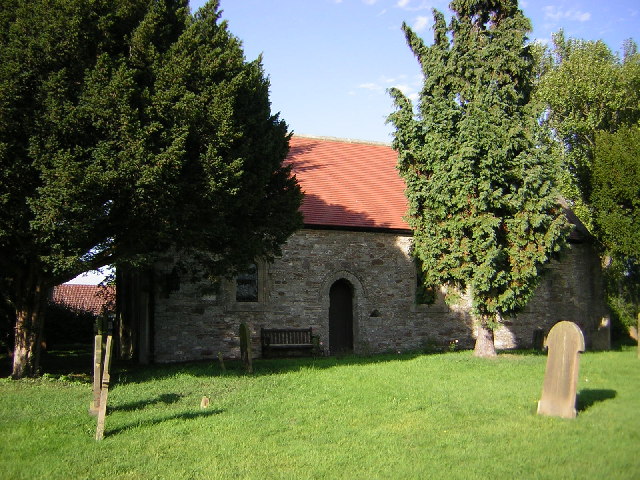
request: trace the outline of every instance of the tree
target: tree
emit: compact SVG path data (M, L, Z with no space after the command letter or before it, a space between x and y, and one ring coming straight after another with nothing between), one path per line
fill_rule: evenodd
M595 232L602 243L603 249L608 260L605 272L606 289L608 302L615 319L627 329L637 323L640 300L640 125L631 126L622 126L614 133L598 132L596 136L594 154L591 172L592 190L590 201L594 215Z
M564 179L562 187L563 195L572 202L574 210L587 225L593 228L593 212L591 203L592 183L592 168L598 131L612 133L623 125L632 125L640 121L640 60L635 43L630 39L625 42L623 59L612 53L608 46L602 41L586 41L578 39L566 39L562 30L553 36L553 46L544 58L543 74L535 94L547 107L546 122L554 134L559 157L563 164Z
M422 66L424 81L417 113L408 99L399 90L392 90L397 110L389 117L396 129L393 145L399 154L398 168L406 183L409 203L408 220L414 232L414 253L421 264L427 285L449 284L470 292L478 331L475 353L479 356L495 356L493 332L503 317L521 309L532 295L544 265L563 243L566 230L555 187L557 168L544 146L544 138L530 101L536 64L529 48L525 43L530 24L513 0L453 0L450 5L453 15L448 27L441 12L434 11L434 44L428 47L407 25L403 27L409 46Z
M637 202L638 198L638 127L640 120L640 59L635 42L631 39L624 41L622 57L613 53L604 42L565 38L561 30L554 38L553 46L544 58L541 79L535 96L546 106L546 121L554 134L556 154L563 166L562 192L570 200L573 209L598 239L606 268L604 272L607 300L614 317L627 327L635 323L638 310L639 270Z
M0 261L2 294L16 311L13 378L36 374L44 308L49 288L85 271L108 265L131 265L150 261L156 253L171 247L179 251L206 253L204 268L216 275L251 262L257 256L271 257L279 252L279 246L300 224L301 189L285 164L289 137L286 124L270 111L268 83L259 60L246 62L239 40L229 33L215 0L191 16L186 0L0 0Z
M596 135L592 173L592 187L591 202L595 216L594 220L601 238L607 249L611 252L629 257L640 258L640 124L631 127L623 126L616 133L600 132Z

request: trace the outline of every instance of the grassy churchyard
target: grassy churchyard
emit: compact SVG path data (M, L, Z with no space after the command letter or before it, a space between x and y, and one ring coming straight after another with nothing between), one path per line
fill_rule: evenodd
M571 420L537 416L536 405L541 393L546 357L535 353L502 353L497 360L475 359L470 352L287 360L255 360L253 376L245 375L238 364L230 364L224 373L216 362L113 369L105 438L101 443L94 440L96 419L87 414L91 393L89 377L48 375L38 380L0 380L0 478L7 479L366 479L640 479L640 363L634 349L581 355L577 419ZM203 395L211 400L207 409L200 406Z

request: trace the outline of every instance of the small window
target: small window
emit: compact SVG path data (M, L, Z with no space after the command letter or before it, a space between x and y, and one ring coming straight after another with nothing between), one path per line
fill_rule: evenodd
M251 264L245 271L238 274L236 280L236 302L258 302L258 269L256 264Z

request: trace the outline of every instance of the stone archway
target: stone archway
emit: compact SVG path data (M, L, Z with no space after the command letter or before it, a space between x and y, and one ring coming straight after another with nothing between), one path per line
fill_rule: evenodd
M331 291L335 284L342 284L342 289L344 296L346 296L345 284L349 286L350 290L351 312L351 336L346 343L348 350L356 353L360 353L361 346L360 329L361 331L362 312L366 311L367 303L367 293L360 279L352 273L345 270L339 270L331 273L324 278L322 287L319 292L319 298L322 310L321 317L325 321L320 330L321 336L328 345L329 354L335 354L336 352L331 342L330 314L331 306ZM343 310L349 310L349 307L343 307Z

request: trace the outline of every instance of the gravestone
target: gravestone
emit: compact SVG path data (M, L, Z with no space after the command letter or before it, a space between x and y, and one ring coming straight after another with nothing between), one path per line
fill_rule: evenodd
M574 322L562 321L553 326L544 345L548 347L548 354L541 399L538 403L537 413L543 415L556 416L564 418L576 418L576 412L575 406L579 364L579 353L585 350L584 336L579 327Z
M239 332L240 342L241 358L247 372L247 373L251 374L253 370L252 369L252 353L251 334L249 328L244 322L240 324Z

